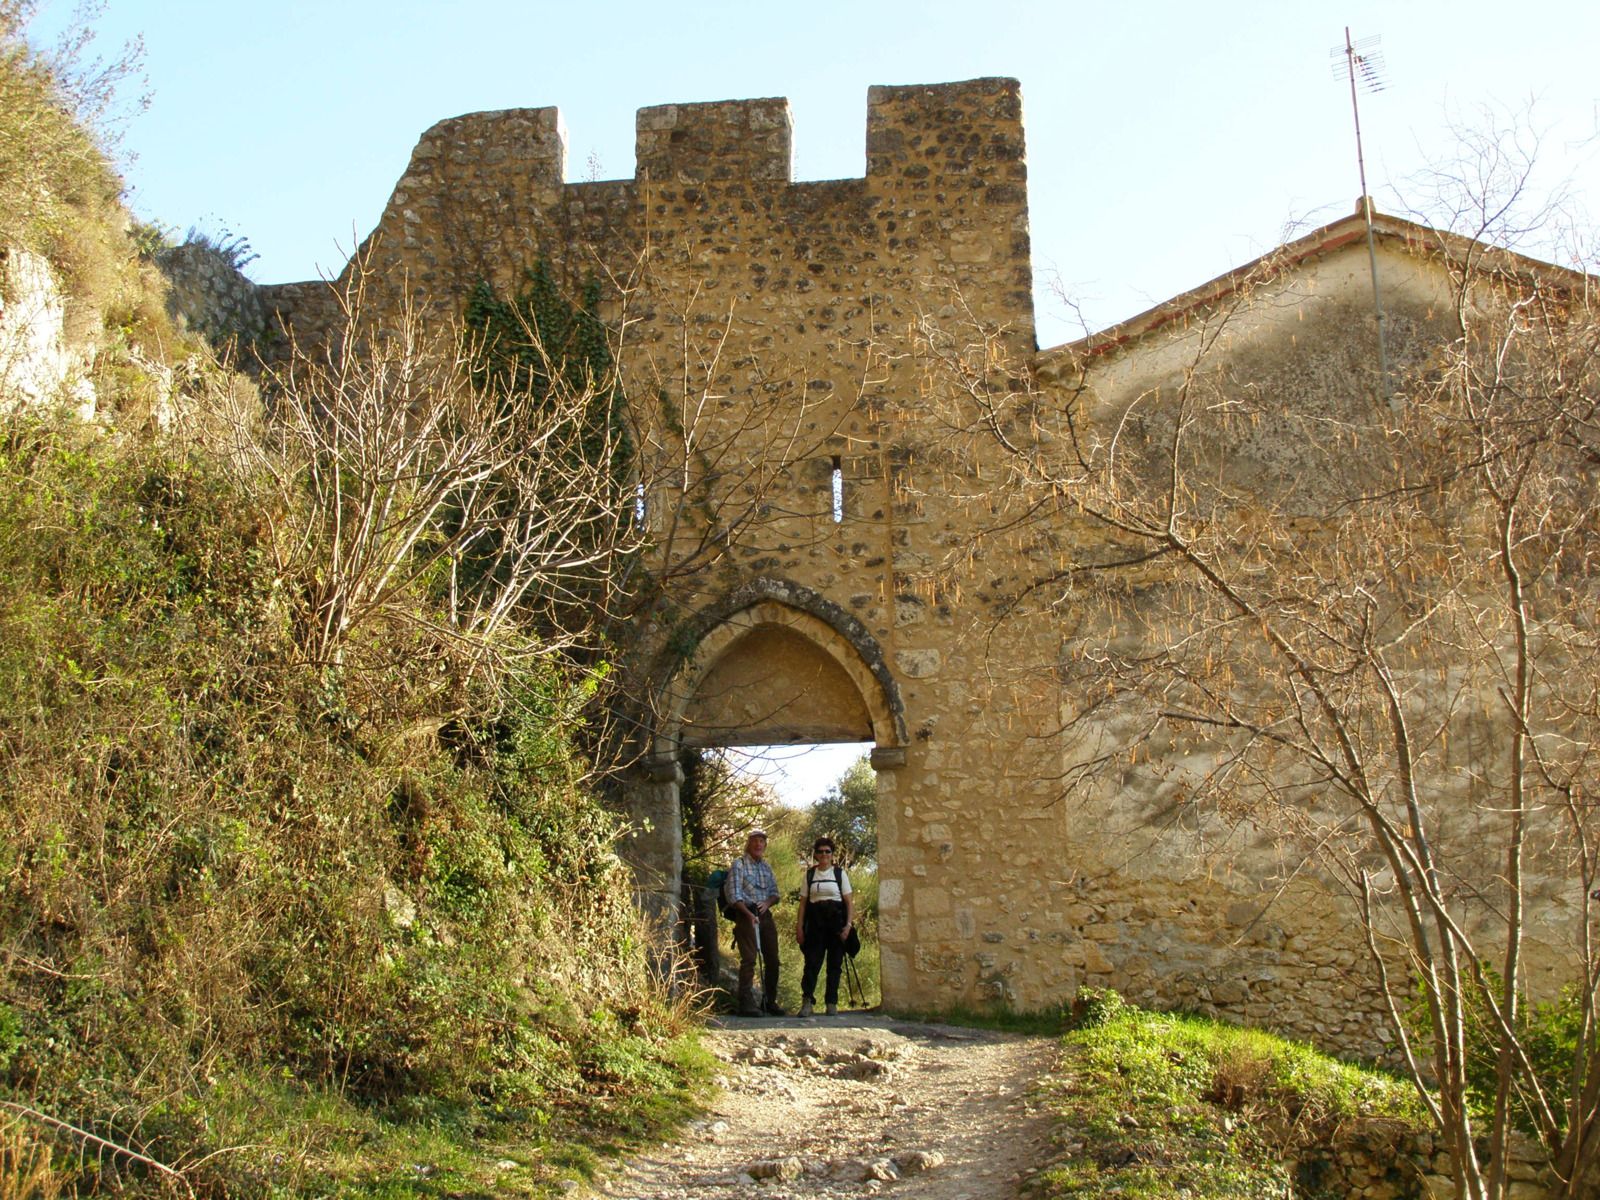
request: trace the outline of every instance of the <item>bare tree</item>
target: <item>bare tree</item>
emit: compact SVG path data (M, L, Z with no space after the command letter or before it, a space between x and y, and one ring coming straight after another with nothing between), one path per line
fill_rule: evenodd
M1600 1061L1591 901L1600 843L1593 800L1600 729L1600 638L1595 627L1600 469L1600 317L1588 274L1547 267L1467 238L1412 227L1422 274L1438 281L1434 304L1391 315L1406 345L1395 395L1377 395L1373 370L1350 376L1325 405L1295 406L1256 370L1250 342L1288 306L1290 263L1268 258L1199 298L1173 324L1160 383L1123 395L1106 392L1092 339L1062 367L1060 391L1039 390L996 353L997 333L926 326L926 349L955 429L983 432L996 472L997 536L1026 543L1052 562L1008 597L1006 619L1058 615L1066 652L1051 664L1069 704L1067 788L1090 788L1141 759L1206 764L1183 772L1188 805L1268 824L1301 847L1308 867L1349 890L1398 1047L1451 1157L1461 1197L1496 1200L1507 1195L1507 1146L1518 1123L1538 1134L1569 1197L1588 1193L1600 1155ZM1554 905L1565 933L1577 1027L1558 1082L1535 1059L1524 1008L1529 903Z
M608 577L615 557L637 543L631 488L614 473L610 426L602 423L595 447L594 398L616 381L554 372L548 389L480 386L473 379L475 346L458 330L406 304L381 325L362 313L364 274L340 294L342 309L337 335L321 348L297 348L268 382L269 414L259 430L241 416L234 426L233 460L274 525L275 577L287 587L302 650L312 664L343 666L354 635L387 624L431 623L428 631L469 679L504 652L554 652L587 634L554 618L560 604ZM443 624L411 601L417 587L433 590L445 600ZM534 623L538 641L501 638L513 626Z
M505 298L483 286L467 306L465 322L415 301L400 282L374 276L369 243L342 284L328 287L332 310L313 333L278 356L264 383L268 411L262 421L242 402L231 426L232 462L273 528L274 567L306 658L337 682L361 674L360 646L396 623L427 646L413 684L436 691L436 717L449 721L478 684L495 691L503 667L518 656L555 656L599 666L609 681L597 698L589 731L596 769L619 770L650 747L653 691L629 666L647 666L685 617L739 576L749 558L831 535L826 449L848 404L818 393L804 364L748 359L734 364L725 353L735 314L708 306L699 295L667 296L645 252L624 271L592 277L577 308L542 263L529 272L529 294ZM858 388L867 391L882 369L881 355L863 345ZM441 610L413 603L418 588L440 595L448 621L420 615Z

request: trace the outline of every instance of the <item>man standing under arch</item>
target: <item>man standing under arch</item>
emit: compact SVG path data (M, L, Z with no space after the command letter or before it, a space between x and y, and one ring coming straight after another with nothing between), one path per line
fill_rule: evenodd
M778 930L771 910L780 897L772 867L765 861L768 839L765 829L750 830L743 855L732 863L727 881L728 899L734 915L734 934L740 957L738 1001L740 1014L745 1016L786 1015L777 1002L779 971ZM755 965L758 953L763 963L764 1003L757 1003L753 989Z

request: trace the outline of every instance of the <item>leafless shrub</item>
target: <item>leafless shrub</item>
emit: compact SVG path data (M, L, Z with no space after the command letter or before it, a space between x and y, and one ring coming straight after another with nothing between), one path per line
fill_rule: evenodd
M1046 566L1012 596L1002 619L1058 615L1065 653L1041 667L1068 699L1066 792L1092 790L1147 762L1181 762L1166 791L1186 811L1275 829L1307 870L1348 891L1366 931L1376 985L1388 1003L1393 1034L1455 1162L1462 1197L1503 1197L1507 1141L1520 1110L1536 1128L1571 1196L1583 1194L1600 1137L1600 1043L1594 1019L1600 964L1591 935L1600 835L1591 800L1600 732L1600 644L1594 628L1600 324L1589 275L1545 267L1472 240L1444 235L1416 248L1452 300L1416 325L1389 397L1355 373L1332 407L1311 412L1263 387L1244 351L1252 324L1285 303L1284 264L1268 258L1176 321L1163 382L1120 401L1098 394L1092 339L1053 394L1042 393L1003 355L998 331L929 326L925 346L953 429L981 433L998 518L988 536L1031 547ZM1535 1069L1521 1016L1532 895L1558 910L1584 1015L1565 1085L1555 1094ZM1471 1012L1489 1013L1497 1085L1488 1097L1474 1090ZM1319 462L1286 472L1257 450L1269 430ZM1412 986L1423 996L1424 1032L1413 1042ZM1481 1141L1477 1102L1488 1105L1487 1141Z
M423 631L438 651L441 689L467 687L516 654L552 655L593 633L569 620L577 604L605 585L613 562L636 542L631 489L612 472L616 449L588 423L596 391L614 384L602 378L574 388L559 371L548 396L477 387L472 380L473 346L457 329L432 325L410 304L382 325L362 317L362 276L343 295L345 320L331 345L297 350L268 380L269 412L258 427L248 411L238 414L232 448L238 479L271 521L274 575L286 588L303 654L314 665L360 669L349 652L356 635L391 625ZM435 610L417 604L419 589L438 598ZM537 639L511 636L519 628L536 628Z

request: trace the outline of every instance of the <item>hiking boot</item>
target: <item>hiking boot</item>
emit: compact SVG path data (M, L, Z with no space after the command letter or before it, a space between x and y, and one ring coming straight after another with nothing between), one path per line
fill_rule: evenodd
M753 993L740 993L737 1010L739 1016L750 1017L758 1017L762 1015L762 1007L756 1000Z
M833 1016L838 1014L838 1006L834 1003L829 1003L826 1006L825 1014L829 1016Z
M783 1017L788 1015L786 1011L775 1001L767 1001L764 1006L764 1012L768 1015L778 1017Z
M804 1018L809 1018L813 1016L814 1012L813 1003L810 999L805 999L802 1004L799 1011L799 1017Z

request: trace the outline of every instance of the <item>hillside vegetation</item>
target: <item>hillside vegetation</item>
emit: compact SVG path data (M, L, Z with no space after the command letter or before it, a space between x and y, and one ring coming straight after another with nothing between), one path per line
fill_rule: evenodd
M0 240L44 255L75 299L104 419L92 427L0 395L0 951L0 1198L146 1186L202 1195L540 1193L591 1168L590 1148L648 1131L680 1109L705 1070L684 1018L650 968L610 819L591 793L577 736L595 677L516 620L465 637L439 570L398 571L360 620L318 627L314 602L346 566L339 511L352 493L285 486L285 439L243 420L254 390L165 315L155 272L140 260L113 171L61 92L62 77L21 40L21 7L0 3ZM153 393L183 417L165 434L142 419Z
M1434 1170L1420 1104L1411 1085L1395 1076L1338 1062L1301 1043L1196 1017L1146 1012L1123 1002L1115 992L1081 991L1074 1028L1065 1036L1062 1066L1047 1082L1042 1092L1054 1114L1060 1159L1032 1179L1029 1193L1039 1200L1096 1200L1113 1195L1135 1200L1279 1200L1342 1200L1349 1196L1408 1197L1427 1195L1423 1176Z

